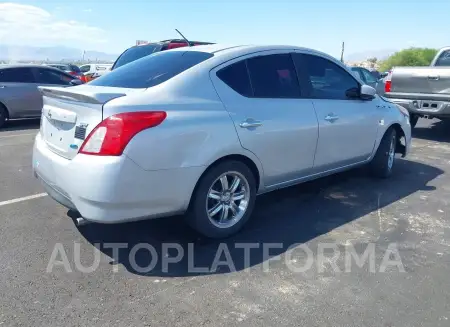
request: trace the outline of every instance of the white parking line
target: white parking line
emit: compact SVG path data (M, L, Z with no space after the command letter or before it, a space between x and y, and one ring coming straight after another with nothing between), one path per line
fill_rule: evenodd
M0 136L0 139L7 138L17 137L24 136L35 135L38 133L36 132L37 133L32 133L18 134L14 135Z
M0 206L2 206L15 203L29 200L38 198L47 196L47 193L39 193L41 194L37 194L29 196L18 198L10 200L0 202Z

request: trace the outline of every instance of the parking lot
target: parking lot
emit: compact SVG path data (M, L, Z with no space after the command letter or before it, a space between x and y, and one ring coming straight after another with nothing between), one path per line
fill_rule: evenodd
M421 120L414 132L412 153L406 158L398 160L394 176L387 180L376 180L367 176L365 169L359 169L261 196L257 200L256 212L246 228L236 236L221 242L201 238L187 227L179 217L117 225L88 225L77 228L71 218L72 214L48 197L32 175L31 160L33 139L39 127L38 121L12 122L0 135L0 325L9 326L280 326L450 326L450 215L450 123ZM371 245L375 252L374 265L347 265L346 252L351 248L361 255ZM177 244L185 255L166 269L162 263L167 256L175 256L174 252L166 253L163 244ZM65 250L70 267L55 264L51 272L47 271L56 245ZM223 265L213 269L216 254L226 246L234 267ZM382 269L387 250L397 249L402 264ZM100 254L100 264L89 273L76 268L79 260L86 268L94 262L96 243ZM292 268L304 259L310 249L313 263L310 268L299 272ZM156 252L142 251L132 253L133 246L140 243L149 244ZM333 254L326 250L327 260L318 254L324 243L335 247ZM125 244L116 259L108 243ZM254 244L247 260L238 244ZM157 254L155 268L145 272L135 268L148 266ZM276 256L269 261L263 247L268 244L279 244L270 248L270 256ZM335 267L330 258L336 253ZM199 267L210 267L199 272Z

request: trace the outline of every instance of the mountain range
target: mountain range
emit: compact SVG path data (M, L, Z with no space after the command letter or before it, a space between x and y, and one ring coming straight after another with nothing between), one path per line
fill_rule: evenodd
M379 50L367 51L361 52L348 54L348 55L344 53L344 59L347 61L363 61L374 57L378 59L379 60L383 60L385 59L394 53L398 51L399 50L393 49L377 49Z
M75 48L61 46L45 47L23 46L18 46L14 45L10 46L6 45L0 45L0 61L72 61L80 61L84 58L85 61L99 61L108 62L115 61L119 54L113 54L97 51L85 51L83 56L83 50ZM360 52L359 53L345 54L343 58L347 61L362 61L372 57L376 57L380 60L384 59L397 50L390 49L379 49L379 50Z
M83 56L83 50L75 48L61 46L45 47L6 45L0 45L0 60L3 61L47 61L79 61L83 59L87 61L115 61L119 54L111 54L98 51L85 51Z

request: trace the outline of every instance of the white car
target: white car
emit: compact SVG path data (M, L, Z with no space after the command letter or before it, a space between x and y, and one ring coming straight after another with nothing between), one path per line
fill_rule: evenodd
M80 70L87 79L87 81L97 78L111 71L112 65L113 64L86 64L81 66L80 65Z
M407 111L377 96L375 90L354 76L350 70L331 56L313 50L291 46L235 46L207 45L159 52L123 66L85 85L68 88L40 87L44 100L41 129L35 140L33 156L33 170L50 196L65 206L77 210L86 221L101 223L113 223L185 213L188 223L205 236L217 238L227 236L238 231L251 216L256 195L367 164L376 176L389 177L393 171L396 152L406 156L410 148L411 132Z

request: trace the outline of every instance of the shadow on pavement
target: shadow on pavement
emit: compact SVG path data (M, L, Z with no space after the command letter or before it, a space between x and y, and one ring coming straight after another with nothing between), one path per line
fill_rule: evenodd
M0 129L0 133L2 132L13 131L28 130L35 129L39 129L40 125L40 119L19 119L15 120L12 120L8 121L4 127L4 128Z
M444 121L436 120L432 121L431 124L425 125L419 119L419 124L414 128L411 135L415 138L431 141L445 142L450 143L450 120L442 120Z
M395 174L389 180L379 180L368 177L364 168L354 170L263 195L258 197L253 217L240 233L225 240L213 240L200 237L186 225L181 216L116 225L106 225L92 224L80 227L80 232L91 244L100 243L101 252L114 259L113 251L104 243L123 243L126 248L119 250L115 264L121 263L130 273L147 276L171 277L229 273L230 269L221 265L218 270L211 271L219 247L227 246L236 272L258 264L268 259L262 245L269 243L282 243L281 248L269 250L271 256L285 253L291 245L307 242L334 229L391 204L420 190L432 191L436 188L426 185L444 172L440 169L421 163L398 159ZM235 247L237 243L252 244L259 247L251 250L249 260L245 262L244 249ZM146 243L154 249L153 254L146 248L133 253L132 248L138 243ZM162 262L180 255L181 261L163 266ZM176 247L168 251L163 247L174 242ZM209 271L200 272L193 270L192 267L203 267ZM150 271L142 271L139 267L148 267ZM223 252L220 259L224 262L226 258Z

